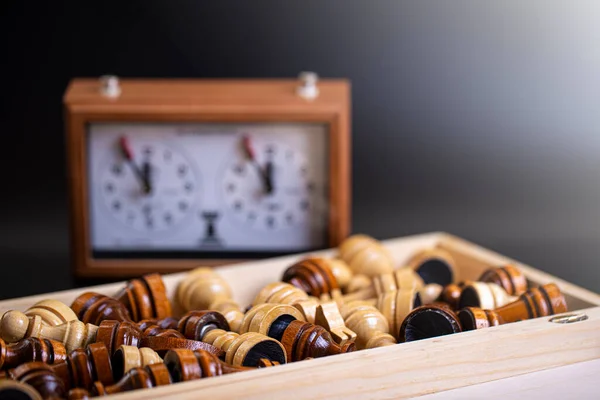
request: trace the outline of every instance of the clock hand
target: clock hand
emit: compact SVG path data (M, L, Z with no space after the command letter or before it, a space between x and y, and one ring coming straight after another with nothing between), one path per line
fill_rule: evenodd
M150 163L146 160L142 165L142 169L144 180L144 186L146 190L147 195L148 194L152 192L152 182L151 178L152 174L152 168Z
M129 144L128 140L125 136L121 136L119 140L119 148L123 156L131 167L135 174L138 179L141 183L144 194L149 194L151 189L149 182L146 176L138 167L134 162L133 157L133 153Z
M265 167L265 171L262 169L256 160L254 150L251 143L250 138L247 134L242 137L242 145L244 153L247 159L250 160L257 170L260 176L263 183L265 192L268 194L272 193L273 189L272 184L272 165L271 161L268 161Z

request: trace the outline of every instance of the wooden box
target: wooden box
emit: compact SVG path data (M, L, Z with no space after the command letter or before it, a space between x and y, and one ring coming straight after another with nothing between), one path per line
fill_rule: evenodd
M570 313L585 314L587 319L571 323L553 323L548 317L392 346L306 361L270 368L128 393L115 397L125 399L166 398L189 399L202 398L213 399L252 398L398 398L415 396L449 390L600 358L600 296L562 280L461 239L445 233L432 233L385 241L400 266L414 253L424 248L438 246L452 253L459 267L458 279L477 279L486 268L514 262L534 285L556 282L566 297ZM284 270L302 256L296 255L222 267L218 271L231 285L237 301L243 306L249 304L259 289L268 283L279 280ZM82 292L92 290L110 295L116 292L122 283L111 284L4 301L0 302L0 313L10 309L24 310L35 302L45 298L55 298L68 304ZM171 298L185 273L164 276ZM320 254L332 255L335 251L325 251ZM486 396L495 394L486 392Z

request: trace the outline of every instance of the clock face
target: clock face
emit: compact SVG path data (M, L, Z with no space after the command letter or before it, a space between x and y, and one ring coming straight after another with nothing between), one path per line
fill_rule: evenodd
M328 193L327 127L319 124L141 124L93 123L88 131L88 173L90 208L90 232L94 257L135 256L150 252L153 257L240 257L310 250L327 247Z

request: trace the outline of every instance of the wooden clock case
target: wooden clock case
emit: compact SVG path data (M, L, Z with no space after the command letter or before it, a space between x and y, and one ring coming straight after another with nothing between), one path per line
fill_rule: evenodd
M103 95L99 79L74 79L69 85L64 96L69 188L70 192L70 223L73 272L79 277L109 277L137 275L150 272L174 272L188 269L200 265L220 265L234 260L180 259L94 259L90 245L86 142L87 124L94 122L226 122L305 122L324 123L328 125L329 163L329 201L328 246L335 246L348 235L350 228L350 84L344 80L322 80L318 82L318 97L306 100L297 94L299 80L226 80L158 79L154 80L128 79L120 80L120 95L112 97Z

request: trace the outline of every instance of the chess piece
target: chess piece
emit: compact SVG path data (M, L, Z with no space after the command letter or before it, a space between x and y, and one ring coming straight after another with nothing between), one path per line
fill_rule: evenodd
M225 280L211 269L202 267L192 270L179 285L177 291L177 297L179 303L185 311L198 310L211 310L220 312L225 317L233 331L238 332L243 318L244 314L240 307L232 298L232 293L230 288Z
M363 274L370 277L385 273L391 273L394 268L394 260L389 251L378 241L366 235L353 235L344 240L338 247L340 259L346 262L351 271L355 274Z
M176 349L168 352L164 359L164 364L168 370L174 383L193 380L210 377L256 369L251 367L233 366L226 363L208 352L200 351L193 351L185 349Z
M66 350L63 344L57 341L52 340L29 337L12 344L7 344L4 340L0 339L0 369L6 369L13 368L24 363L34 361L40 361L48 364L52 364L62 362L66 359Z
M348 266L343 260L335 258L326 259L328 265L340 288L344 289L348 286L353 276L352 270Z
M396 340L393 336L389 334L389 326L387 320L376 308L361 301L352 301L341 306L340 311L347 327L356 333L356 346L358 350L397 344Z
M431 304L418 307L408 314L401 325L398 337L400 342L408 342L461 332L462 330L458 317L449 307L445 307L440 305Z
M352 293L357 292L363 289L369 288L371 285L371 278L366 275L362 274L354 274L348 283L344 288L346 293Z
M315 358L355 351L356 347L354 341L350 341L341 346L334 342L328 331L323 327L302 321L294 320L289 323L282 335L281 343L285 349L287 354L288 361L299 361L309 357Z
M448 304L452 310L457 310L460 308L459 305L460 298L463 289L467 282L461 282L459 283L452 283L444 287L439 297L439 300Z
M288 304L279 304L268 303L264 304L259 304L253 307L245 314L240 330L241 333L252 332L257 332L275 339L280 342L284 332L290 322L297 320L304 321L305 319L298 309ZM292 286L293 289L297 290Z
M140 330L144 331L151 326L157 326L164 329L177 329L177 327L179 320L173 317L169 317L162 319L148 319L142 320L136 323L136 325Z
M262 358L275 361L281 364L286 362L286 351L280 342L274 339L259 333L251 332L240 334L233 332L228 332L221 329L213 329L206 332L201 340L225 351L225 362L231 365L236 366L256 367Z
M111 361L114 379L120 379L131 369L163 362L162 358L153 350L149 348L138 348L134 346L121 345L113 355Z
M88 390L81 388L75 388L68 391L68 400L87 400L91 399L91 395Z
M389 332L393 335L397 335L404 320L410 312L422 304L420 295L416 288L410 288L408 289L402 289L392 292L387 292L380 295L374 302L376 307L387 320L390 328Z
M183 316L179 321L177 327L178 331L182 333L185 338L193 340L202 340L207 332L214 329L229 331L229 325L224 316L216 311L190 311Z
M310 295L318 297L324 294L330 294L335 291L341 294L340 288L331 268L328 259L315 257L311 257L300 261L286 269L282 278L283 282L289 283Z
M314 324L316 316L317 309L321 303L318 299L314 298L310 298L303 301L292 305L301 312L304 317L306 321Z
M95 340L97 327L91 324L86 324L80 321L70 321L60 325L55 326L51 326L43 324L40 316L37 315L30 319L24 313L12 310L5 313L0 321L0 330L2 338L8 343L18 341L26 337L35 337L55 340L65 345L67 352L70 352L77 348L84 347Z
M166 289L163 280L159 274L147 274L138 279L130 280L124 288L120 292L115 295L115 298L126 306L133 321L137 322L144 319L156 318L160 319L172 316L172 311L170 302L166 294Z
M478 281L495 283L500 286L510 295L517 296L527 291L528 287L527 280L524 274L516 266L508 264L504 266L489 269L482 274Z
M43 324L46 325L53 326L60 325L67 322L77 320L77 316L69 306L59 301L51 299L47 299L38 302L24 312L27 316L31 318L36 315L40 317Z
M252 302L252 306L254 306L265 303L284 304L292 305L310 299L306 292L290 284L282 282L275 282L267 285L260 291Z
M458 309L461 309L465 307L479 307L479 308L492 310L503 306L516 300L517 296L511 296L501 287L495 283L477 282L468 282L462 289L458 304Z
M424 283L420 276L413 270L408 268L401 268L391 273L380 274L372 277L370 286L359 291L343 296L343 302L348 302L358 300L367 300L375 298L380 295L390 292L394 292L400 289L406 289L415 288L422 292L425 287Z
M41 396L32 386L25 383L15 381L6 379L0 379L0 399L4 399L9 400L13 399L16 400L43 400Z
M131 317L127 309L124 304L113 298L100 294L92 292L86 292L76 298L72 304L71 307L78 317L79 320L83 322L98 325L104 320L127 321L132 321Z
M355 341L356 337L356 333L346 327L337 305L334 301L325 301L318 305L315 313L314 324L318 325L324 328L328 331L335 343L343 347L346 343Z
M92 395L97 396L104 396L113 394L122 393L133 390L156 387L157 386L168 385L172 383L171 377L167 368L162 362L158 364L152 364L142 368L138 367L130 370L114 385L107 386L100 382L95 382L92 391Z
M421 276L425 284L436 283L444 287L449 284L454 282L455 278L456 265L454 260L450 253L445 250L438 248L430 248L422 251L414 255L409 261L407 265Z
M64 385L62 381L54 372L51 366L42 362L36 361L21 365L13 370L12 378L16 381L30 385L40 396L43 400L56 400L65 398L67 393Z
M484 327L530 319L557 314L563 313L567 311L567 307L565 299L560 290L556 284L551 283L535 288L529 290L519 296L518 299L512 302L494 310L484 310L474 307L467 307L459 312L464 330L478 329Z

